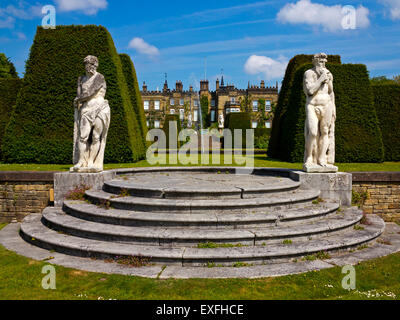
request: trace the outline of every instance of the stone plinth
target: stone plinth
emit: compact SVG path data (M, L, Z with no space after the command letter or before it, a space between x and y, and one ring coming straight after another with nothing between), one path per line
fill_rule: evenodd
M54 177L54 205L57 207L61 207L68 192L69 192L77 187L89 187L95 190L101 190L105 182L115 179L116 173L113 171L105 171L98 173L56 173Z
M298 180L301 184L301 189L310 190L321 190L321 198L326 199L340 200L342 206L350 206L352 199L352 175L348 173L344 173L340 172L336 173L308 173L300 171L294 171L293 174L297 176Z

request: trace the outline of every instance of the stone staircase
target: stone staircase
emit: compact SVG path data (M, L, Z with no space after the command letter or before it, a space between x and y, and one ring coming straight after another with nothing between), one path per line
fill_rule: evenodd
M320 198L320 190L303 190L300 183L275 171L243 176L233 174L232 170L222 171L211 170L181 171L165 171L161 170L120 174L113 180L105 183L102 190L90 190L86 192L86 201L65 200L63 208L50 207L44 210L42 216L31 216L25 219L21 226L20 234L27 242L45 249L76 256L102 259L125 256L140 256L149 258L155 264L202 267L210 264L231 266L238 262L256 265L290 261L322 252L335 252L357 247L372 241L381 235L385 226L383 220L375 219L369 224L362 224L362 212L353 207L341 207L338 201Z

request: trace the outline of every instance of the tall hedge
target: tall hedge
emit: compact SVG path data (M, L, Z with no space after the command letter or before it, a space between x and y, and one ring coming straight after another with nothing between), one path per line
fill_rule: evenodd
M130 97L133 108L133 112L136 117L137 121L139 125L141 134L141 138L143 142L143 148L146 148L146 143L145 143L148 130L146 122L146 118L142 102L141 94L134 65L129 55L125 54L120 54L121 61L126 82L127 82Z
M373 100L373 94L370 84L366 65L347 64L343 65L335 64L328 64L327 68L333 73L337 113L336 128L336 161L344 163L349 162L383 162L383 144ZM305 140L304 136L305 108L306 99L303 89L303 77L306 70L312 68L312 63L298 68L294 75L286 110L286 114L281 123L282 128L278 156L281 160L293 162L302 162L304 158L304 148Z
M111 121L105 153L105 162L135 162L145 157L142 138L139 125L135 116L122 68L121 60L116 50L111 35L103 26L57 26L55 30L38 28L26 67L24 83L17 100L16 107L12 115L5 134L3 149L3 154L6 161L12 163L33 163L68 164L72 162L73 148L73 135L74 113L73 101L76 95L78 77L84 74L83 59L88 55L98 56L100 65L98 71L104 75L107 83L107 93L106 97L109 101L111 109Z
M380 124L385 152L385 161L400 161L400 85L391 83L386 84L378 84L372 86L374 94L375 106Z
M23 79L0 79L0 160L2 160L2 154L1 152L2 142L5 130L11 116L12 110L16 103L18 93L22 87Z
M4 53L0 53L0 78L5 78L9 79L10 78L15 78L13 79L19 78L14 65L10 60Z
M281 89L279 94L278 103L275 111L274 116L270 141L269 140L268 155L271 157L278 158L280 153L279 149L281 144L281 138L283 131L282 122L286 116L292 87L296 70L305 64L309 64L313 60L313 55L297 55L290 60L287 67ZM341 57L338 55L328 55L328 63L341 64Z
M225 123L225 127L231 129L231 130L238 129L250 129L251 127L251 118L249 113L243 112L239 112L237 113L230 113L226 116Z

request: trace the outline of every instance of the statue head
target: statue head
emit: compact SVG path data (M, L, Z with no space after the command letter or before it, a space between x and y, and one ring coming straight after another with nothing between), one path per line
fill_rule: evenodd
M317 53L319 54L315 54L313 58L313 63L315 67L325 67L326 62L328 61L327 59L327 55L324 53Z
M96 73L99 63L97 57L89 55L84 59L85 69L87 74L92 75Z

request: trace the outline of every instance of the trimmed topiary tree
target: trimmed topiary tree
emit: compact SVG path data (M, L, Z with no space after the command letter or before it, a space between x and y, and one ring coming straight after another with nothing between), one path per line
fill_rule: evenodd
M22 79L0 79L0 158L2 161L2 155L1 150L3 138L5 130L10 118L13 109L16 103L18 93L22 87L23 81Z
M336 161L344 163L349 162L383 162L383 149L382 138L373 101L373 95L366 66L349 64L344 65L334 64L328 64L327 68L333 73L337 112L336 129ZM294 75L285 115L281 121L281 134L277 157L282 160L293 162L302 162L304 158L304 145L305 141L304 134L305 110L306 97L303 91L303 77L306 70L312 68L312 63L299 67Z
M57 26L55 30L38 28L26 67L24 83L17 100L16 106L6 130L3 148L3 154L5 161L12 163L68 164L72 162L74 111L73 102L76 95L77 81L78 77L84 73L83 59L88 55L93 55L98 57L100 65L98 71L104 75L107 83L107 93L106 97L109 101L111 109L111 121L105 153L105 162L124 163L137 161L145 157L143 137L136 117L134 113L120 58L116 50L111 35L103 26Z
M0 78L4 78L8 79L13 78L18 78L18 73L17 73L14 65L10 60L4 53L0 53Z
M125 54L120 54L121 61L125 78L127 83L133 109L134 114L140 127L142 142L143 140L144 146L142 147L146 148L146 138L148 130L146 122L146 118L142 102L141 94L134 65L129 55Z
M313 55L306 55L297 55L290 60L287 67L281 89L279 94L278 103L275 111L274 116L272 127L271 137L269 142L268 155L274 158L279 158L280 154L281 137L283 132L282 122L286 115L290 97L291 91L293 85L295 73L298 68L305 64L309 64L313 60ZM328 63L341 64L341 60L340 56L336 55L328 55Z
M399 128L400 124L400 85L396 84L392 82L392 83L372 85L372 88L374 93L375 107L379 120L385 152L385 161L400 161L400 132Z

